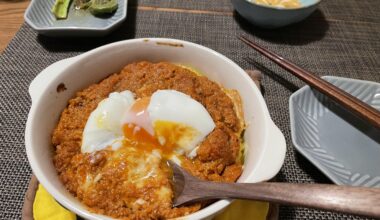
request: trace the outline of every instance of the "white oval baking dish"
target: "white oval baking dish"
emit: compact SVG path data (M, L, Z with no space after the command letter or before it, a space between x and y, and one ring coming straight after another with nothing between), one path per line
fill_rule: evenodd
M91 213L73 196L67 191L59 179L52 161L53 149L51 142L52 132L57 123L62 110L67 106L68 101L75 93L104 78L111 74L119 71L129 62L145 60L154 62L161 61L167 61L192 67L202 72L210 79L219 83L227 88L238 90L242 98L245 120L247 124L247 128L245 132L246 150L244 170L238 182L256 182L268 180L275 176L284 162L286 147L284 136L271 120L266 104L259 90L249 76L234 62L217 52L205 47L189 42L172 39L148 38L127 40L106 45L95 49L78 56L62 60L51 65L42 71L32 82L29 88L29 92L32 99L32 104L27 121L25 135L26 152L33 171L40 182L59 203L86 219L111 219L111 218ZM230 204L232 200L220 200L190 215L179 219L208 219L220 212Z

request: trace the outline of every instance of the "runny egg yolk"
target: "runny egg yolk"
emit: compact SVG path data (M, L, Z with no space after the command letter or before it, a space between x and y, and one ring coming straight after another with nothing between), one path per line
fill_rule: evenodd
M143 97L145 98L141 98L135 101L135 102L131 107L130 111L134 112L135 113L137 114L135 115L143 114L148 111L146 111L147 109L148 104L149 106L150 98L148 97Z
M127 123L123 125L124 138L123 145L127 147L134 147L138 149L147 151L160 150L164 157L170 158L175 153L181 153L181 146L184 146L192 140L194 136L198 134L197 130L191 127L181 123L161 120L157 120L151 123L147 109L151 98L141 98L132 105L130 110L136 119L140 124L132 123ZM149 125L146 124L149 123L153 131L153 135L149 132L144 127L149 129Z

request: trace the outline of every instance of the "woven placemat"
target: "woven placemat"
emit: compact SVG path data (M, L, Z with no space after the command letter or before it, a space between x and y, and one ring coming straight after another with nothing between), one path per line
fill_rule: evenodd
M27 91L29 83L39 72L55 61L76 55L101 45L120 40L143 37L169 37L191 41L211 48L227 56L245 69L259 69L263 74L264 97L272 117L286 137L287 147L286 161L277 178L283 182L332 183L303 157L295 151L290 138L288 98L292 93L304 84L249 48L235 37L243 33L265 47L291 60L318 75L334 75L380 82L380 5L377 0L345 0L323 1L317 11L304 21L295 25L276 30L266 30L253 27L233 11L229 0L212 1L208 0L129 0L128 19L122 26L108 37L97 39L85 38L81 39L63 38L58 39L39 36L26 24L22 27L0 58L0 219L21 219L21 211L25 194L31 174L25 152L24 141L24 128L31 102ZM280 219L360 219L359 217L294 207L280 206Z

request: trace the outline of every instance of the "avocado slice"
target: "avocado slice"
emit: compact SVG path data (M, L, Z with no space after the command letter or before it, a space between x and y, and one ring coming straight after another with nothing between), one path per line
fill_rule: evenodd
M92 0L92 3L89 8L90 12L95 15L99 15L112 13L117 10L118 6L118 1L116 0Z

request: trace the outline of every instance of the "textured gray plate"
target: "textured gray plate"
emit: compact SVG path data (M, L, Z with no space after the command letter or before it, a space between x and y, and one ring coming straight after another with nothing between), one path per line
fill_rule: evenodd
M104 17L97 17L93 15L87 10L74 10L74 4L70 5L69 11L67 19L61 20L57 20L51 12L51 9L54 4L55 0L32 0L32 1L25 13L24 18L29 25L40 34L51 36L102 36L107 34L113 30L126 19L127 9L127 0L118 0L118 8L115 13Z
M344 185L375 187L380 187L380 129L376 129L333 102L328 98L320 93L306 86L291 95L289 103L290 107L290 115L292 139L297 150L307 158L333 181L337 184ZM324 79L339 87L347 92L379 110L380 110L380 84L372 82L337 77L325 76Z

